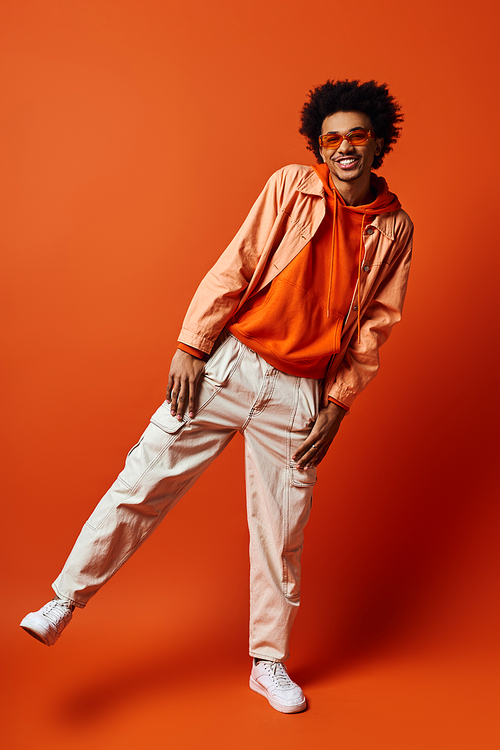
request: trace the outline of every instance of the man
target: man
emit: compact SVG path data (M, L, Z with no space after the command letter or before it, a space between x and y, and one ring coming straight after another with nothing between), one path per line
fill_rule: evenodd
M290 678L283 663L287 658L290 633L299 603L303 534L309 515L316 472L356 396L377 373L380 348L401 316L411 255L413 224L383 180L373 173L399 135L402 115L384 83L349 81L329 82L313 90L303 108L301 130L319 163L313 167L291 165L273 174L235 238L201 283L188 309L170 369L166 402L158 408L138 444L130 451L123 471L90 516L53 588L57 597L40 610L26 616L20 625L36 638L51 646L69 621L75 607L82 607L128 558L237 432L244 434L251 566L250 587L250 655L254 658L249 687L267 698L273 708L287 714L306 709L304 693Z

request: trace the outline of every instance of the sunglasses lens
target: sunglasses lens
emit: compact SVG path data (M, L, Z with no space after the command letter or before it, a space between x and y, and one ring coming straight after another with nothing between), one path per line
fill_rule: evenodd
M330 149L336 149L340 144L342 140L341 136L334 134L327 134L320 137L320 144L323 148Z
M349 142L353 145L359 145L365 143L368 139L369 135L369 131L362 129L364 130L357 130L353 132L349 135Z

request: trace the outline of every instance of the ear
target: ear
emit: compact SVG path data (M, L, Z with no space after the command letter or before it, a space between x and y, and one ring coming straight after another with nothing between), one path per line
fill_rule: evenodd
M384 139L382 138L376 138L376 144L375 155L380 155L384 145Z

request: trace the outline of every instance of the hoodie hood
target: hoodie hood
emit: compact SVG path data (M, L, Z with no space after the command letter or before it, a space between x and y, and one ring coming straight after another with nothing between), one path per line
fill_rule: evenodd
M370 185L376 192L376 198L369 204L357 206L347 206L338 191L331 185L330 178L330 172L326 164L312 165L315 172L321 181L325 189L326 194L331 198L336 199L348 210L357 213L368 215L376 215L396 210L401 208L400 201L394 193L390 192L387 183L384 178L372 172L370 179Z

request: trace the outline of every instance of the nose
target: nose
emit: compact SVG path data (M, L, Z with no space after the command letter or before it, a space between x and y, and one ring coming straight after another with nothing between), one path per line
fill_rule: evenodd
M342 143L338 146L337 152L346 153L353 152L354 148L344 136Z

